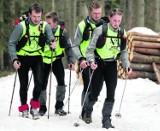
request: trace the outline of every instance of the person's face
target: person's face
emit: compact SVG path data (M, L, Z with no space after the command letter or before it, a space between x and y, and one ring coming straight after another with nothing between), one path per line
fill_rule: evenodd
M101 17L102 12L102 8L95 9L93 8L91 12L90 10L90 15L93 20L98 21Z
M121 24L122 16L123 15L114 14L116 15L114 15L111 17L109 17L110 22L113 28L117 29L120 25Z
M57 22L53 22L52 18L46 18L46 21L49 25L51 29L55 27L57 24Z
M42 12L38 12L38 13L34 11L36 10L32 10L31 14L29 14L30 17L32 22L35 24L39 24L40 20L41 20Z

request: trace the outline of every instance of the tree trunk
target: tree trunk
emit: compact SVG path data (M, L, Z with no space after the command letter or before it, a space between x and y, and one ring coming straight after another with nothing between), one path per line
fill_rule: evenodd
M144 13L144 9L145 5L144 0L136 0L137 6L137 14L136 12L137 16L137 23L136 21L137 25L136 26L144 27L144 15L145 17Z
M153 64L146 64L136 63L132 63L131 61L130 66L134 71L143 71L150 72L154 72L152 65ZM156 66L160 69L160 65Z
M160 56L160 49L156 49L144 48L135 47L134 50L136 52L148 55L151 55Z
M156 81L156 77L154 73L152 73L141 71L132 71L132 72L129 76L128 78L130 79L143 78L149 78L151 80Z
M159 31L160 29L159 22L160 24L160 18L158 17L159 15L160 8L159 3L160 1L158 0L154 0L154 9L155 7L154 12L154 26L155 24L154 29L155 31Z
M160 84L160 76L159 71L156 64L153 62L152 64L155 74L155 75L157 79L157 83Z
M131 62L140 63L150 63L155 62L156 63L160 63L160 57L156 56L143 55L139 53L133 52L132 51L129 57L129 59Z
M141 41L132 41L132 46L134 47L138 47L147 48L158 49L156 48L160 49L160 43L147 42Z
M160 42L160 37L158 38L148 37L136 36L132 36L129 40L131 41L136 40L140 41L153 42Z

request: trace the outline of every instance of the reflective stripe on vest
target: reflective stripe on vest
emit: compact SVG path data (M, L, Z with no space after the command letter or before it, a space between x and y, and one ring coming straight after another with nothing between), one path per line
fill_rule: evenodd
M43 56L43 62L49 64L51 64L51 60L52 62L56 60L57 57L55 56L59 56L64 52L64 48L61 48L60 45L60 41L59 43L60 36L59 38L60 34L60 25L58 25L58 27L54 35L55 36L56 44L56 48L54 52L52 54L52 52L49 45L47 44L45 44Z

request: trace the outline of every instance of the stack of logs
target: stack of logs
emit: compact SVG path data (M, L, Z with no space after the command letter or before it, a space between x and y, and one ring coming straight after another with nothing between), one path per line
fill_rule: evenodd
M160 84L160 72L159 74L160 66L160 35L148 35L135 32L128 32L128 38L127 40L129 59L132 70L133 70L131 75L129 77L130 79L139 78L148 78ZM120 65L119 61L118 64L118 77L124 79L125 77L125 72Z

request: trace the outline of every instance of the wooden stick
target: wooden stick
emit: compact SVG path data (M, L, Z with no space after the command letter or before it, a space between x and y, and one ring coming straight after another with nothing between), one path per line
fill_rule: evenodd
M156 65L157 64L153 62L152 65L157 79L157 83L160 84L160 76L159 71Z

